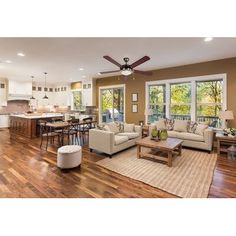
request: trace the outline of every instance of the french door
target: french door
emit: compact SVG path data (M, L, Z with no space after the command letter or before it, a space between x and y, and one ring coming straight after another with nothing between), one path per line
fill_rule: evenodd
M123 85L118 85L120 86L104 87L100 87L99 90L99 119L100 123L105 123L117 121L123 122L125 118L125 90L125 86Z

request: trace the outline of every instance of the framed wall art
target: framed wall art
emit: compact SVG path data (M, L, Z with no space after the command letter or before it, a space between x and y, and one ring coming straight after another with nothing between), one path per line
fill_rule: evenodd
M138 93L132 93L132 102L138 102Z

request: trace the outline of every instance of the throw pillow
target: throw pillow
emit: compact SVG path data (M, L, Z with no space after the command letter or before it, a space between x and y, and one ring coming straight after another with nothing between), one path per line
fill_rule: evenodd
M189 124L188 128L188 132L190 133L194 133L196 129L197 125L197 122L193 121L192 120Z
M155 123L157 129L159 130L166 129L166 120L165 119L161 119L156 122Z
M103 124L97 124L97 129L102 130L104 130L104 126L106 125Z
M124 132L134 132L134 129L135 125L133 124L128 124L124 123Z
M121 122L115 121L115 123L118 127L120 132L123 132L124 130L124 124Z
M185 132L187 132L189 121L183 120L175 120L174 125L174 131Z
M205 129L209 128L208 127L208 125L202 124L198 124L196 128L195 133L196 134L203 136L204 134Z
M110 131L116 134L120 132L119 128L116 123L112 123L114 122L110 123L107 123L108 128L109 126Z
M172 119L166 119L166 129L170 131L173 130L174 126L174 120Z
M110 132L111 131L108 125L104 125L103 130L105 131L109 131Z

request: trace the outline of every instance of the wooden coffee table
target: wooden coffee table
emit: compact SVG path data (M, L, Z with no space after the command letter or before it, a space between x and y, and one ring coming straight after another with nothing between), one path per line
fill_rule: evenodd
M150 137L146 137L137 141L136 140L137 148L137 158L144 157L148 157L156 159L164 162L168 164L169 168L170 167L172 166L172 162L173 154L178 153L176 154L181 155L182 150L182 146L183 140L175 138L167 138L167 140L163 141L155 141L150 139ZM141 147L144 147L153 149L156 151L161 151L165 153L167 153L167 157L163 157L155 154L141 152Z

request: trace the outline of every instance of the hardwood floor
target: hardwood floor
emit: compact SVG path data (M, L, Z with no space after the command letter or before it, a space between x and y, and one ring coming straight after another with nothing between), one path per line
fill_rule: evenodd
M62 171L56 167L56 148L52 146L48 148L47 152L39 149L39 139L28 140L23 138L17 139L10 139L8 130L3 128L0 132L0 197L22 197L36 198L40 197L45 198L89 198L93 197L100 198L102 197L107 198L136 198L140 197L145 198L166 198L177 197L173 195L135 180L130 179L103 168L95 164L96 160L100 160L105 157L89 152L88 147L83 146L83 161L80 167L70 170ZM208 197L236 197L236 161L230 161L225 157L218 158L213 180Z

